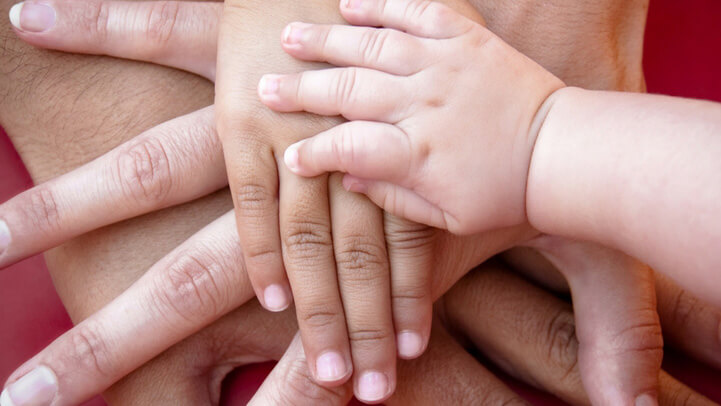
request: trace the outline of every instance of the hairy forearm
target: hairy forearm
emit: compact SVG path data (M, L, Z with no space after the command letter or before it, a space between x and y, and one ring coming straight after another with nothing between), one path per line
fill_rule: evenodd
M521 52L533 59L569 85L592 89L635 91L645 91L642 66L643 41L649 0L553 0L547 1L469 0L486 19L488 28Z
M695 100L648 95L592 91L568 88L551 96L552 104L538 137L529 176L528 195L528 212L531 223L545 233L595 241L618 248L648 263L659 271L669 274L693 290L717 302L717 289L706 281L713 280L720 264L717 248L721 244L719 202L721 198L721 164L718 158L721 154L721 104Z

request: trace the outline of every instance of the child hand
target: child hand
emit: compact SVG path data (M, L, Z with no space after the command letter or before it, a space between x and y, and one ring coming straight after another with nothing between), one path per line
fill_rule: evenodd
M285 153L285 164L296 174L311 177L329 171L345 171L344 186L349 190L366 194L377 204L394 214L459 234L469 234L523 223L526 219L525 206L526 182L537 130L543 118L544 102L564 84L537 64L518 52L482 26L438 3L418 0L358 0L345 2L342 7L343 16L352 24L387 27L383 29L330 25L290 24L283 33L282 47L295 58L324 62L347 67L283 75L267 75L260 81L259 94L265 105L282 112L306 111L324 115L342 115L350 121L290 146Z

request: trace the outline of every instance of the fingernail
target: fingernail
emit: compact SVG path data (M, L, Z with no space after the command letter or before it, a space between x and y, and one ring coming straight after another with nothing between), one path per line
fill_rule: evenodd
M297 44L301 42L305 29L308 24L300 23L290 23L284 30L282 38L284 43L289 44Z
M404 358L414 358L420 355L423 350L423 341L422 337L418 334L414 332L410 331L403 331L397 335L397 344L399 355Z
M9 229L4 221L0 220L0 256L6 251L9 246L11 238Z
M300 147L300 142L292 145L287 148L284 154L284 161L286 165L292 172L297 173L299 170L299 153L298 151Z
M363 0L346 0L345 3L345 7L349 9L357 9L361 7L363 2Z
M350 192L361 193L367 193L367 186L363 183L359 182L356 178L346 175L343 179L342 183L345 189Z
M282 286L277 284L274 284L267 287L264 292L264 300L266 308L271 311L276 312L280 312L285 310L289 307L290 303L289 295L286 290Z
M635 401L635 406L657 406L658 404L656 398L648 394L643 394L639 396L638 396Z
M373 371L374 372L367 372L361 375L358 382L358 391L357 395L359 400L369 402L381 400L387 396L388 390L388 380L385 374Z
M58 390L57 379L54 373L48 367L41 366L36 368L5 389L0 396L0 406L41 406L50 405L55 397Z
M45 31L51 28L55 25L56 17L56 11L50 6L45 4L33 3L26 3L22 2L14 5L10 10L9 15L11 23L14 27L25 31L37 33Z
M259 86L261 95L272 95L278 93L280 85L280 80L278 76L274 75L265 75L261 78Z
M328 352L321 355L316 361L316 372L319 380L331 382L339 380L346 376L348 371L346 367L344 358L338 352Z

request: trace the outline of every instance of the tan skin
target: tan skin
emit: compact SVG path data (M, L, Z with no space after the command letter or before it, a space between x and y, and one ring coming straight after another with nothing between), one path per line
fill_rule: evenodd
M78 247L82 246L85 248L81 249L87 254L88 249L88 245L83 245L81 241L70 245L62 250L57 251L53 256L56 260L50 260L51 264L56 263L56 264L62 262L69 261L69 256L62 260L62 256L59 256L58 253L59 252L65 251L66 253L73 250L73 246ZM32 159L27 157L33 153L27 150L32 150L34 147L28 147L29 143L18 142L20 149L27 161L32 161ZM8 121L11 125L5 124L10 130L12 132L18 133L22 127L17 125L14 126L17 131L13 131L13 121L18 122L17 117L24 117L21 115L16 115L8 114L6 115L11 118ZM29 162L30 166L33 171L36 178L41 178L44 176L41 174L42 170L37 167L33 167L32 162ZM47 163L48 159L44 159L48 166L46 169L46 176L52 172L50 171L60 170L56 168L48 168L54 164L58 164L58 162L53 162ZM125 258L130 259L130 257L134 258L138 258L137 253L139 251L130 251L135 254L125 256ZM165 248L161 247L157 247L162 251L171 248L174 244L168 243ZM191 78L187 78L186 81L190 83L194 83L198 86L198 81ZM161 218L165 216L173 217L169 213L164 215L156 215L156 221L160 221L159 217ZM152 68L144 67L139 69L145 73L150 72ZM84 261L91 260L92 262L94 256L92 254L86 256ZM139 265L138 269L146 269L148 264L137 264ZM107 287L101 288L107 292L114 288L108 286L106 285L102 285ZM73 274L75 281L80 280L77 278L82 276L77 274L77 273ZM146 249L148 245L147 242L145 244L138 244L138 248L139 250L141 245ZM216 214L220 213L226 207L222 207L217 209ZM125 226L125 230L133 230L132 225ZM80 256L72 255L73 261L77 261ZM54 123L47 123L48 128L56 128L52 124ZM93 244L95 248L100 250L102 247L97 244ZM123 238L122 235L128 232L127 231L119 233L120 237L118 238ZM153 219L143 219L142 222L148 221L149 222L153 221ZM195 225L196 229L201 223L200 219ZM218 207L224 206L220 202L215 205ZM184 231L186 236L192 230ZM158 238L154 238L153 241L162 241ZM130 280L131 275L127 274L125 276ZM98 257L95 257L94 259L99 261L102 260ZM98 302L102 302L102 298L97 298ZM42 144L37 141L44 141L42 140L36 140L36 144ZM85 244L88 244L89 239L85 239ZM96 286L101 287L96 283L90 286ZM115 255L122 255L121 253L115 252ZM193 211L189 208L185 208L184 210ZM36 159L35 162L42 161L44 160ZM100 275L98 274L93 275L93 277L97 277ZM118 292L120 289L117 285L116 288ZM29 122L32 121L32 118L27 121ZM167 221L171 221L173 220L164 219ZM126 261L125 266L129 265ZM5 116L3 116L3 120L5 120ZM221 200L218 196L217 200ZM73 312L73 313L77 313L77 310ZM80 307L80 304L75 306ZM137 227L137 220L135 224ZM167 116L171 116L168 113ZM120 132L119 128L117 132ZM83 159L82 157L77 159ZM191 229L194 227L188 227ZM104 125L109 125L108 123ZM70 265L69 263L65 265ZM90 267L86 269L91 269ZM121 229L124 227L120 227ZM197 94L197 88L196 91ZM25 148L22 147L25 146ZM142 123L145 124L147 123ZM107 231L102 231L105 232ZM87 305L82 305L85 306Z

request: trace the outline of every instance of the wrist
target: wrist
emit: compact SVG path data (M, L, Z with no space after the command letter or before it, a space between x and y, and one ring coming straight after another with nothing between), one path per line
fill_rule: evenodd
M573 207L568 207L568 189L563 183L564 176L575 171L575 163L584 159L577 154L582 154L586 150L578 144L583 142L583 137L574 137L567 127L568 121L564 106L577 101L579 93L587 92L579 88L565 87L556 91L549 96L538 111L532 125L530 136L535 138L531 155L526 186L526 213L529 224L540 232L555 235L558 231L558 223L566 221L572 213ZM574 159L567 159L571 153Z

